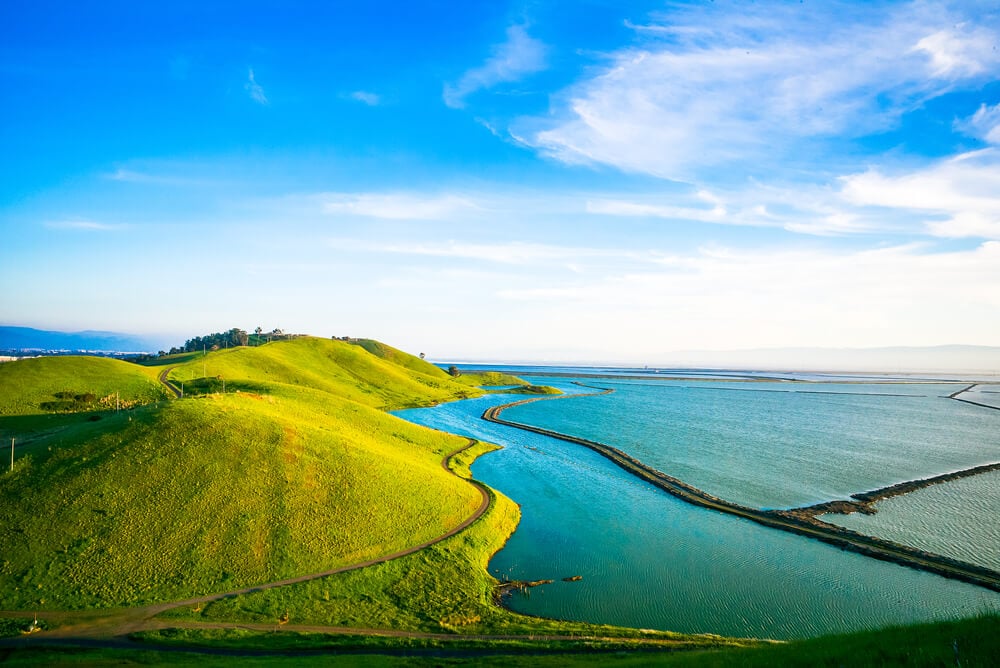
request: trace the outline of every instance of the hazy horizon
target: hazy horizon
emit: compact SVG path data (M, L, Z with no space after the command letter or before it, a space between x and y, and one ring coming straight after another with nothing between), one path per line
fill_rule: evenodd
M491 357L487 356L463 358L448 355L428 356L428 360L438 364L477 364L599 367L733 369L769 371L919 373L968 373L1000 375L1000 346L982 346L958 344L925 347L833 348L812 348L806 347L718 350L664 351L652 358L622 357L603 359L575 359L563 356L543 358ZM59 335L92 339L115 343L115 347L105 348L86 345L82 347L9 346L7 330L23 328L0 325L0 349L102 350L124 352L152 352L182 345L184 341L174 341L167 337L146 339L126 333L101 330L70 332L37 331L39 335ZM136 348L133 344L144 340L151 344ZM405 350L416 355L424 351ZM19 334L22 340L31 334ZM363 338L380 338L363 334Z

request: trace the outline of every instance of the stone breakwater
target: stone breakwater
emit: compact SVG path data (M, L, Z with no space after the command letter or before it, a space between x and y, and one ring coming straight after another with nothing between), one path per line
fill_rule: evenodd
M851 500L834 500L783 512L807 519L828 513L835 514L851 514L855 512L870 514L876 514L875 503L883 499L905 494L933 485L1000 470L1000 461L923 479L907 481L865 492L851 495Z
M786 510L762 510L741 505L722 499L645 464L613 446L501 418L502 413L512 407L538 401L566 399L612 393L612 389L592 388L601 391L588 394L577 394L535 398L517 401L487 409L481 417L487 421L547 436L588 448L603 456L627 472L692 505L737 516L765 526L812 538L863 555L956 579L1000 592L1000 572L940 555L852 531L817 519L814 513L801 513L802 509Z

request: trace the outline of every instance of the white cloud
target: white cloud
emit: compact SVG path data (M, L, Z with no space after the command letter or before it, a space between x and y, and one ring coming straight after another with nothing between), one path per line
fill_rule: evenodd
M1000 104L989 106L983 103L972 117L956 122L956 127L967 134L981 139L991 144L1000 145Z
M507 29L507 40L493 48L493 54L482 66L468 70L456 83L444 85L443 98L446 105L453 108L462 108L465 104L465 98L476 91L492 88L499 84L517 81L528 75L546 69L546 48L542 42L529 36L523 25L513 25Z
M935 32L919 40L913 50L928 54L933 75L939 77L952 77L973 76L984 72L996 62L996 34L979 27L965 24Z
M360 90L359 91L355 91L350 94L350 98L354 100L370 106L378 106L382 100L378 94L366 91Z
M268 105L269 101L262 87L256 82L254 70L250 67L247 81L243 86L253 100L263 105Z
M679 206L673 203L644 202L618 199L596 199L587 201L586 208L587 213L615 216L634 217L651 217L680 220L711 222L726 222L726 209L722 200L709 192L702 189L695 194L695 198L713 205L711 209L688 206Z
M738 349L803 345L839 347L890 345L932 345L957 342L990 343L990 333L1000 331L1000 242L987 242L968 252L932 253L917 244L862 251L836 251L817 249L753 251L708 247L695 254L671 258L663 264L669 271L627 271L592 282L556 283L501 289L497 295L512 305L531 305L552 322L538 321L536 330L553 338L566 334L599 348L601 339L620 340L621 331L632 331L630 358L653 357L666 351L688 349Z
M431 243L387 243L350 239L330 239L330 245L339 250L450 258L518 265L539 264L543 265L554 262L564 263L596 258L611 258L620 260L656 262L659 258L656 254L614 249L602 249L561 246L522 242L475 243L447 240ZM581 271L579 266L573 265L570 269L578 273Z
M319 196L324 212L330 214L345 214L392 220L449 220L461 215L469 215L481 209L480 205L473 200L455 195L426 196L403 193L356 193L352 194L324 194Z
M112 231L122 229L123 225L97 222L91 220L81 219L71 219L73 220L52 221L44 223L45 227L52 229L88 231L101 232Z
M948 159L922 169L896 175L887 175L875 169L842 178L842 195L847 202L855 205L884 207L920 213L925 217L937 217L927 223L927 230L934 235L944 237L977 237L1000 240L1000 148L989 148Z
M688 181L712 168L737 167L762 172L800 157L810 142L840 137L848 139L890 129L905 112L961 83L978 85L1000 75L1000 54L984 45L997 43L997 32L969 24L955 26L954 17L921 5L883 9L864 7L785 6L770 5L738 12L707 9L662 19L665 37L649 31L645 45L611 54L610 64L554 98L552 118L521 119L513 133L543 153L567 163L603 163L623 170Z
M884 214L875 215L861 207L847 202L833 189L821 186L806 185L781 187L752 183L740 190L719 191L697 190L692 197L676 196L667 202L661 198L627 199L604 198L588 200L586 208L587 213L625 218L634 217L661 218L675 222L697 222L714 224L784 229L791 232L815 236L835 236L912 229L913 225L902 225L896 216ZM707 203L711 208L697 205Z

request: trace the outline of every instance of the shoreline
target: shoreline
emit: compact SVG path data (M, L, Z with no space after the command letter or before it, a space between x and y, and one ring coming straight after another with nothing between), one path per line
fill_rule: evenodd
M822 521L811 515L803 517L787 510L761 510L724 500L645 464L615 447L543 428L507 420L499 416L508 408L536 401L606 394L615 391L608 388L591 388L602 390L596 393L531 398L488 408L480 418L487 421L547 436L588 448L598 453L625 471L692 505L736 516L766 526L817 540L870 557L955 579L1000 592L1000 572L987 568L856 532ZM904 482L890 487L901 487Z

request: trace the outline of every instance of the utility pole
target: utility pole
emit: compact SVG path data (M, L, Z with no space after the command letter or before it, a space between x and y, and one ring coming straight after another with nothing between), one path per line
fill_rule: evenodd
M13 436L11 439L11 460L10 469L12 473L14 466L14 453L15 439Z

